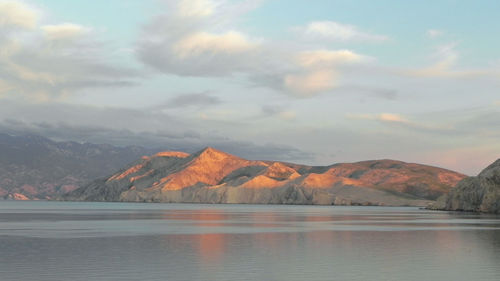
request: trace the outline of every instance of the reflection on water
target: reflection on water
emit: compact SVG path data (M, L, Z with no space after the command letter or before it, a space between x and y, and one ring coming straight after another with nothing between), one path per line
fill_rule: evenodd
M224 241L225 238L223 234L217 233L207 233L203 235L196 235L195 238L197 243L196 247L198 256L203 263L209 264L213 264L217 263L222 260L223 255L225 246ZM203 227L209 226L215 228L224 226L224 222L227 218L223 213L210 211L205 209L201 209L191 218L196 226Z
M0 202L0 280L246 280L500 280L500 216L426 211L414 208L228 205L41 202L5 202Z

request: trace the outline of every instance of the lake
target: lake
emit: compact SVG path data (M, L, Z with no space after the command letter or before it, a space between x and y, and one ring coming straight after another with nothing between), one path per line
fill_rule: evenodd
M278 205L229 205L125 203L16 201L0 201L0 280L219 280L463 280L500 280L500 216L430 211L407 207L284 206Z

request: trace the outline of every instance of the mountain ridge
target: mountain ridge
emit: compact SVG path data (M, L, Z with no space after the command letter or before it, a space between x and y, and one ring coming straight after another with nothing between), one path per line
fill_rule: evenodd
M151 202L185 202L208 203L311 204L408 205L416 205L423 206L448 191L455 184L466 176L446 169L394 160L371 160L352 163L339 163L327 166L312 166L274 161L247 160L210 147L207 147L188 156L184 153L168 151L142 158L129 167L123 169L107 178L97 180L66 195L61 199L68 200L116 201Z
M118 169L134 161L142 155L151 154L157 151L137 146L120 147L107 144L80 143L72 141L59 142L37 135L11 135L0 132L0 198L17 200L24 199L49 199L80 187L97 178L109 175Z

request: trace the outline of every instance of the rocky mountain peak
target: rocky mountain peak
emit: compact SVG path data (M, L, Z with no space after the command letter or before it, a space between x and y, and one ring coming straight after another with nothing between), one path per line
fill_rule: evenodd
M498 181L500 181L500 159L497 159L496 161L491 164L486 168L482 171L480 173L478 176L480 177L487 178L494 177L498 177Z
M209 162L216 161L222 161L228 159L239 159L238 157L216 149L212 147L206 147L200 151L193 154L192 153L193 158L198 160L199 161L211 161Z

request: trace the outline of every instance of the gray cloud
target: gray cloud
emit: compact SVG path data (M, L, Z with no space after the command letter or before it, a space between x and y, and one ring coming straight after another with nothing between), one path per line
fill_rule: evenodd
M168 52L171 43L168 39L160 42L143 40L139 45L137 52L139 59L147 65L163 73L170 74L174 74L184 76L192 76L213 77L230 75L238 73L246 73L260 68L262 66L256 61L260 61L260 57L255 54L248 53L241 56L234 56L230 54L220 53L211 53L202 57L198 56L191 58L186 58L180 59L176 58L174 54Z
M174 97L170 99L163 104L155 106L156 109L159 109L168 108L166 109L175 108L194 107L199 108L217 105L222 103L222 101L219 97L209 94L209 92L204 92L200 93L192 93L182 94Z
M271 160L295 162L299 163L310 162L314 159L314 154L286 145L282 145L270 143L264 144L258 144L248 141L241 141L220 137L205 137L196 132L190 131L186 131L182 134L173 134L165 131L147 132L137 132L125 129L115 130L109 128L93 126L74 126L63 123L54 124L44 123L27 123L11 119L0 121L0 131L6 133L15 135L34 134L43 136L60 141L70 141L112 144L120 146L140 145L145 147L163 150L175 150L188 152L190 153L195 152L207 146L210 146L241 157L253 160Z
M450 133L447 135L457 135L468 136L472 138L485 140L487 139L495 141L500 141L500 109L493 107L478 107L476 108L466 108L458 110L454 110L432 113L429 114L428 119L441 120L453 120L452 126L448 132L444 131L443 133Z
M335 90L337 93L344 94L356 94L363 95L371 97L380 98L390 100L394 100L398 98L398 91L394 89L386 88L371 87L358 85L344 85Z
M314 153L308 152L286 145L282 145L269 143L261 145L257 145L251 142L240 142L228 141L230 142L213 143L212 146L219 148L227 152L232 153L251 160L272 160L285 161L299 163L312 163L316 157Z
M263 114L266 116L272 116L280 113L284 111L284 107L280 105L263 105L261 109Z
M37 134L57 140L70 140L82 142L105 143L124 146L129 145L141 145L146 147L193 152L207 146L212 146L236 155L251 159L276 160L299 162L311 162L315 154L274 142L257 143L253 141L243 141L226 135L238 135L237 130L244 127L241 123L229 124L215 124L217 121L208 121L204 123L194 123L183 118L161 113L119 108L103 108L56 103L46 104L29 104L11 101L0 104L0 132L15 134ZM220 128L226 126L225 135L220 135L211 128ZM64 122L59 116L64 116Z

